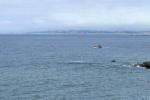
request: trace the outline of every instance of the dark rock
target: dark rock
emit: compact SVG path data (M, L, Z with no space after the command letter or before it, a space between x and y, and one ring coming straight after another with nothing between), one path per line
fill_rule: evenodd
M137 66L144 67L150 69L150 61L145 61L147 62L143 62L142 64L136 64L133 66Z
M114 59L110 62L116 62L116 60Z

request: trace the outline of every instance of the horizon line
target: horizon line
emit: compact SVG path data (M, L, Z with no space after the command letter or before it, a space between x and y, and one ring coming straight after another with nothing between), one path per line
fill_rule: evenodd
M82 33L87 34L93 33L91 34L96 34L100 33L98 34L102 33L100 34L105 33L109 33L107 34L111 33L116 34L114 33L119 34L119 33L121 34L125 33L123 34L129 34L130 32L130 35L138 33L140 33L144 32L145 35L150 35L150 34L146 34L149 33L150 33L150 31L148 30L87 30L85 29L81 30L83 29L77 30L73 29L69 29L67 30L50 30L36 31L21 32L0 32L0 35L37 35L35 34L39 35L37 34L41 35L39 34L43 35L41 34L45 35L43 34L47 35L45 34L49 35L53 35L57 34L55 35L62 34L67 34L65 35L74 34L84 34Z

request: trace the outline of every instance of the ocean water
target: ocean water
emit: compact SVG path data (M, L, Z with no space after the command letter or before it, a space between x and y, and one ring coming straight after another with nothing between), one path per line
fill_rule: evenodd
M0 100L150 100L150 70L145 68L133 67L133 63L134 64L144 61L150 60L150 36L141 36L119 35L94 35L89 35L1 35L0 38ZM101 49L96 49L92 46L97 44L100 44L104 47ZM114 59L117 61L114 63L110 62Z

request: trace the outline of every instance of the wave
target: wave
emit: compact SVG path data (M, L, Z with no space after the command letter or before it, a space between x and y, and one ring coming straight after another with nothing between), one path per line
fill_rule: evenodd
M103 63L97 62L92 62L80 61L72 61L68 62L59 62L59 64L101 64Z

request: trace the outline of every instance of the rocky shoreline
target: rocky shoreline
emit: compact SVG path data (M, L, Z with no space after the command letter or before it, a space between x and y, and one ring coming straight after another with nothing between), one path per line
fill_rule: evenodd
M133 66L138 67L136 66L144 67L148 69L150 69L150 61L145 61L147 62L144 62L140 64L136 64Z

